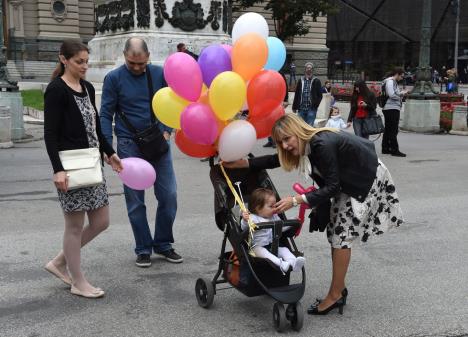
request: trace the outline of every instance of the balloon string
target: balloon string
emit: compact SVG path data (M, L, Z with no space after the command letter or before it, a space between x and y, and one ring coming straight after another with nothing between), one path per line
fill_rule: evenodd
M243 212L248 212L248 211L243 201L235 189L230 179L226 173L222 163L219 164L219 165L229 187L234 197L236 202L238 203L240 207ZM255 223L249 217L247 221L249 228L249 236L247 241L251 256L252 255L254 255L253 251L250 249L254 247L252 246L253 238L253 234L257 227Z

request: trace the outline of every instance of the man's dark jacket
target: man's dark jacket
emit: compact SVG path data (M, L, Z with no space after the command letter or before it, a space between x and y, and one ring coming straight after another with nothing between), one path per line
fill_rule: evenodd
M317 78L313 78L312 81L310 93L309 97L312 109L317 109L322 99L321 84L320 80ZM302 96L302 92L303 92L302 88L303 78L302 78L297 82L296 89L292 109L294 111L299 110L301 106Z

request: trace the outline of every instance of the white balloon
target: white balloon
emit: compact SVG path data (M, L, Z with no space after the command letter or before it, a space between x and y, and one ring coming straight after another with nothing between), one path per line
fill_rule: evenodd
M256 131L252 124L244 120L235 120L226 126L223 130L220 136L218 145L219 155L222 160L228 162L240 159L248 155L252 150L256 142Z
M249 12L242 15L235 21L232 32L232 41L233 45L242 35L249 33L256 33L267 39L269 34L269 30L268 23L262 15L253 12Z

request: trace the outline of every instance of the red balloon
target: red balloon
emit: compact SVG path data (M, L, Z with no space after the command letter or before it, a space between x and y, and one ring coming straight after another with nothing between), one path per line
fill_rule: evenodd
M286 92L286 85L284 79L277 71L269 70L263 70L254 76L249 83L247 90L247 100L249 108L252 112L252 116L263 116L274 109L283 102Z
M216 148L212 145L206 145L198 144L194 143L186 137L182 130L177 130L175 137L175 142L178 147L180 151L189 156L199 158L204 158L214 156L217 152Z
M285 114L285 111L282 104L278 106L266 116L254 117L256 116L250 116L250 112L254 112L252 109L249 113L249 117L248 121L253 125L256 130L257 134L257 139L265 138L271 135L272 128L274 124L279 118Z

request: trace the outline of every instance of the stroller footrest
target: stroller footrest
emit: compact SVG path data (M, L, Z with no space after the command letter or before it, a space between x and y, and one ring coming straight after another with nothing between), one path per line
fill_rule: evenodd
M268 290L271 296L278 301L282 303L289 304L295 303L299 301L303 296L304 292L304 288L305 288L303 284L291 284L293 285L284 286L273 288L269 288Z

